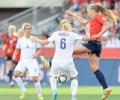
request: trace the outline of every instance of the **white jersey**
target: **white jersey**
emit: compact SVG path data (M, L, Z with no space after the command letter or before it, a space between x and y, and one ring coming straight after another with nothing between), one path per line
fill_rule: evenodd
M22 60L26 61L24 60L33 60L33 56L35 53L37 48L40 48L40 45L37 43L31 41L30 38L28 39L25 37L23 37L18 40L16 48L21 49L20 62ZM35 58L35 60L36 60L36 59Z
M64 59L69 60L73 60L72 56L73 52L73 50L74 46L77 41L78 40L82 40L82 37L79 35L73 32L69 32L59 31L52 34L52 36L47 40L50 42L54 42L56 47L55 54L53 60L66 60Z

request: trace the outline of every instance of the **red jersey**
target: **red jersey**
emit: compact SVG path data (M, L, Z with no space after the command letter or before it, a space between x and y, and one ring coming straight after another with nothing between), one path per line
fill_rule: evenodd
M5 40L4 38L5 51L5 55L8 56L12 57L15 49L16 48L17 38L16 36L12 35L10 36L6 36Z
M96 14L93 19L89 20L88 22L90 25L90 36L93 37L91 36L96 35L100 33L103 27L104 21L105 23L105 18L100 14ZM101 42L101 38L100 36L97 40Z

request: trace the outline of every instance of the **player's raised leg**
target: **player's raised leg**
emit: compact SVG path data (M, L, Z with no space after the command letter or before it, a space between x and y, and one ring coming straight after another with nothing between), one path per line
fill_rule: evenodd
M22 72L21 72L17 70L15 70L14 74L15 80L17 84L21 91L21 97L20 95L19 99L24 99L27 94L27 89L26 89L20 76Z
M58 96L57 91L57 79L54 77L50 77L50 83L52 90L53 94L52 92L52 100L56 100L57 98L57 94Z

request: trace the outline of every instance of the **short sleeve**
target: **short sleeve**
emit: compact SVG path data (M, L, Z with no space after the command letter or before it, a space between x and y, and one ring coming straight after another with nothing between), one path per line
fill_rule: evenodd
M19 49L21 48L20 43L20 38L17 42L16 48Z
M99 23L104 24L106 20L104 16L103 18L103 16L98 14L98 16L97 14L95 18Z
M36 45L36 48L41 48L41 45L38 43L34 44Z
M73 37L75 41L80 40L82 40L82 35L79 35L77 34L75 32Z
M48 38L48 42L54 42L56 37L56 33L53 33L52 36L51 36Z

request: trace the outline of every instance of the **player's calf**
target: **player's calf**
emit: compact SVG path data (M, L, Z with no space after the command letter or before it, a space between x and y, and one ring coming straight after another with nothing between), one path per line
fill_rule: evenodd
M76 100L77 91L78 87L78 82L77 77L73 77L72 79L71 77L71 88L72 96L71 100Z
M41 89L41 85L38 79L38 76L33 76L32 79L34 81L34 85L37 93L38 99L39 100L43 100L44 99L42 95Z

